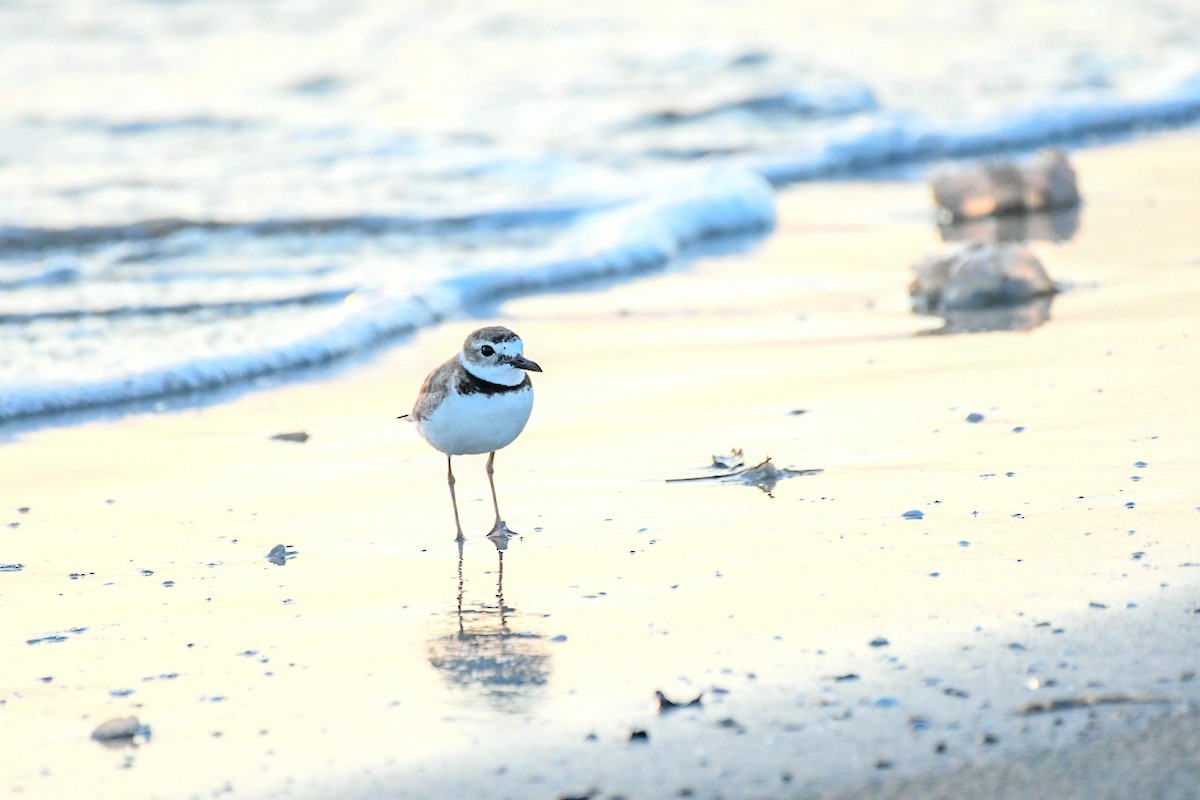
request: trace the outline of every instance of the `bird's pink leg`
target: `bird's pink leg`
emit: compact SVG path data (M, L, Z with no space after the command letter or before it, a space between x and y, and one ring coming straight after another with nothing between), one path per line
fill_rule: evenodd
M452 457L447 455L448 469L448 483L456 525L457 533L455 541L462 542L465 538L462 531L457 504L455 492L455 486L456 480L453 474L452 467Z
M505 522L501 519L494 484L494 465L495 451L490 453L486 466L486 470L488 477L492 495L495 514L495 521L493 529L488 535L490 537L506 537L516 535L508 529Z

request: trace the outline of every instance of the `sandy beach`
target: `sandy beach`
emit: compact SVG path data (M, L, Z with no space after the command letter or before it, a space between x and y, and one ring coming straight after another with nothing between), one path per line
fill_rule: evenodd
M1049 321L1033 330L928 336L942 321L909 311L909 265L943 246L925 181L805 183L780 193L774 233L631 282L514 299L482 319L454 319L319 379L247 392L221 402L0 433L0 631L1 791L16 797L570 798L1194 797L1200 774L1194 750L1200 694L1200 417L1200 238L1196 226L1200 132L1189 130L1072 152L1085 204L1073 239L1032 244L1052 277L1070 288L1053 299ZM515 328L541 367L533 418L522 437L495 460L501 510L517 537L501 555L485 537L492 517L482 457L455 460L466 545L456 549L442 458L401 421L427 371L456 351L468 330L491 322ZM697 479L734 447L755 463L822 471L780 480L773 488ZM150 731L124 747L107 747L89 738L100 722L132 715ZM296 553L280 566L266 557L280 543ZM655 692L688 707L660 709ZM303 430L304 443L270 438Z

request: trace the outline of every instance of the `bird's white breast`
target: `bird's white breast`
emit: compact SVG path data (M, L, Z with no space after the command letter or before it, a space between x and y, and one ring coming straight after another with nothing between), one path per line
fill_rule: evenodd
M460 394L453 389L446 394L441 404L422 421L417 422L419 433L436 449L448 455L482 454L501 449L514 441L524 428L531 414L533 402L533 390L529 385L517 390L490 394L482 393Z

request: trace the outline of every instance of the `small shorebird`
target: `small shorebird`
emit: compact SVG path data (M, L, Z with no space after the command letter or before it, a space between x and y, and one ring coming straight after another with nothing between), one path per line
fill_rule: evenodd
M495 524L488 536L496 539L513 535L500 516L493 478L495 453L515 440L527 423L532 410L533 390L527 371L542 372L538 364L524 356L522 340L507 327L493 326L476 330L467 337L459 354L435 369L425 379L411 413L400 418L409 418L427 442L447 456L449 486L459 542L464 539L457 507L452 459L456 455L489 453L486 467L495 513Z

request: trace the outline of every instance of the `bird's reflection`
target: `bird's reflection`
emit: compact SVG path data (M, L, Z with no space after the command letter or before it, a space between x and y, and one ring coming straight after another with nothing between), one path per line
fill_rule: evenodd
M1066 242L1074 237L1080 227L1080 210L1078 206L1049 211L1018 214L1004 214L954 222L939 222L938 227L944 242L971 241L988 244L1025 242L1035 240Z
M457 590L453 631L433 639L429 642L429 663L440 672L450 686L486 700L496 710L508 712L526 711L538 697L540 689L547 684L551 668L549 647L545 638L536 632L520 630L522 619L516 608L506 605L504 597L504 559L511 537L488 537L497 549L497 565L494 602L481 602L477 605L465 602L463 543L458 542Z
M940 335L1002 331L1032 330L1049 321L1053 296L1041 296L1022 302L986 308L942 311L938 312L945 322L941 328L921 331L918 335Z

